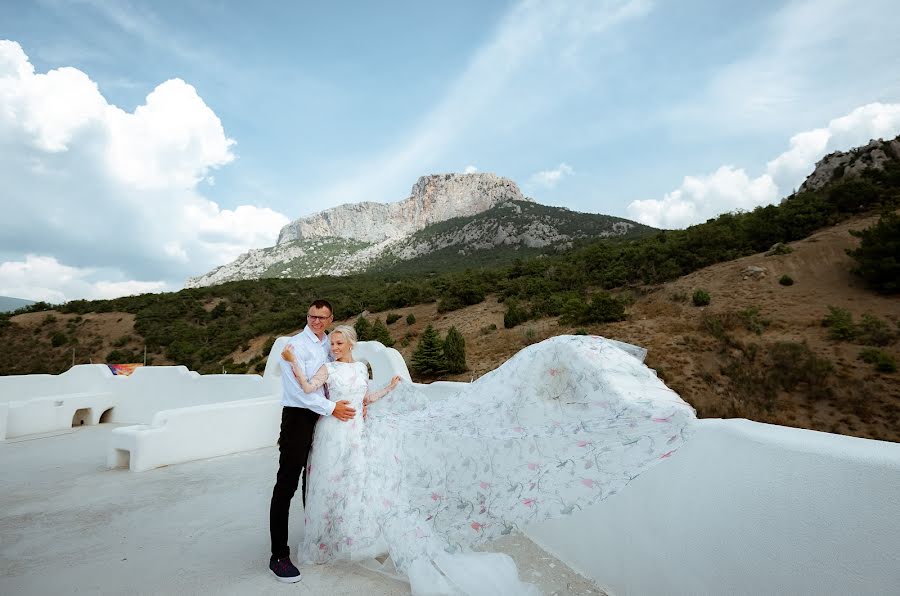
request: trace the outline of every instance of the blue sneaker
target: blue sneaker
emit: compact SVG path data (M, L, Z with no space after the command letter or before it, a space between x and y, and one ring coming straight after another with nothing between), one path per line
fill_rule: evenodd
M276 576L279 581L286 583L295 583L301 580L301 573L291 561L289 557L285 557L278 559L270 558L269 568Z

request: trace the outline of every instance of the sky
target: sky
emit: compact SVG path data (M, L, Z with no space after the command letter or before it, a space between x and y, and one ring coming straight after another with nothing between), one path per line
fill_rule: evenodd
M798 187L823 155L900 133L900 4L893 0L814 0L740 2L651 0L314 2L195 0L0 0L0 295L59 302L181 289L187 277L204 273L250 249L274 245L281 227L290 221L342 203L404 200L419 176L447 172L490 172L510 178L539 203L629 218L658 227L683 228L721 213L775 203Z

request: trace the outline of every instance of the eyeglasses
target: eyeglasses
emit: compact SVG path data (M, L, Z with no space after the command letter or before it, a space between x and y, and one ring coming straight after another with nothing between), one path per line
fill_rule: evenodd
M307 319L311 321L326 321L332 318L332 315L324 316L320 316L308 314Z

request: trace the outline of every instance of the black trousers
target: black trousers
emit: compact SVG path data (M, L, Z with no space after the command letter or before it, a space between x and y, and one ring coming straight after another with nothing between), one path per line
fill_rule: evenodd
M298 487L301 474L306 466L312 443L314 429L320 415L305 408L291 407L283 407L279 441L280 454L278 471L270 507L270 531L272 556L278 558L289 557L288 534L290 503ZM306 483L300 497L304 502Z

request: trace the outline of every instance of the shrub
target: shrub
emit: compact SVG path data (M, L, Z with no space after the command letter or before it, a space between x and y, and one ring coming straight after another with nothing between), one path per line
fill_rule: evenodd
M272 336L266 342L263 348L262 353L262 357L268 357L274 344L276 340L276 337Z
M793 248L783 243L779 242L772 246L770 250L765 253L765 256L773 256L789 254L793 252Z
M372 326L361 314L357 319L354 325L354 328L356 332L358 341L368 341L373 339L372 332Z
M370 330L370 340L378 341L387 347L391 347L394 345L394 341L391 336L390 333L385 325L380 319L376 319Z
M559 323L568 324L576 324L581 325L625 320L625 303L605 292L601 292L594 295L590 302L578 300L570 300L567 304Z
M694 306L705 306L710 304L711 298L708 292L702 289L698 289L694 291L692 299Z
M504 328L512 328L526 321L530 318L528 311L524 308L514 299L506 300L507 310L504 316Z
M480 332L482 335L486 335L491 333L497 330L497 325L492 323L491 325L485 326L481 328Z
M779 284L783 286L790 286L794 284L794 281L792 277L786 274L783 274L779 280Z
M446 371L453 374L464 373L467 369L464 337L453 325L448 331L443 344L443 349L445 360Z
M675 302L687 302L688 296L686 292L677 292L670 295L670 299Z
M400 315L396 313L389 313L386 317L386 325L390 325L397 321L401 318L401 315Z
M853 269L854 273L860 276L876 291L884 293L895 293L900 292L900 215L892 212L883 214L875 225L863 231L851 231L851 234L861 239L860 245L857 249L846 251L858 263Z
M829 306L829 313L823 320L822 324L829 328L828 335L830 339L836 340L851 341L856 337L856 330L853 321L852 315L848 310L837 307Z
M53 347L59 347L67 342L67 337L64 333L57 331L52 335L51 339L51 343Z
M574 335L579 335L584 336L588 335L588 331L583 328L579 328L574 331Z
M769 325L770 321L760 316L759 307L755 306L751 306L737 313L737 315L747 330L760 335L767 326Z
M860 351L859 358L865 362L870 364L874 364L877 371L882 372L891 373L896 372L897 368L896 360L889 354L876 348L867 348Z
M429 324L424 331L414 352L411 359L411 368L416 372L427 376L437 375L445 371L444 364L443 344L437 331Z
M856 331L857 341L865 345L885 346L890 344L894 339L894 335L887 323L876 317L868 314L862 314L862 320L856 327Z
M406 320L407 325L411 325L415 324L416 320L416 318L414 314L411 313L407 315Z

